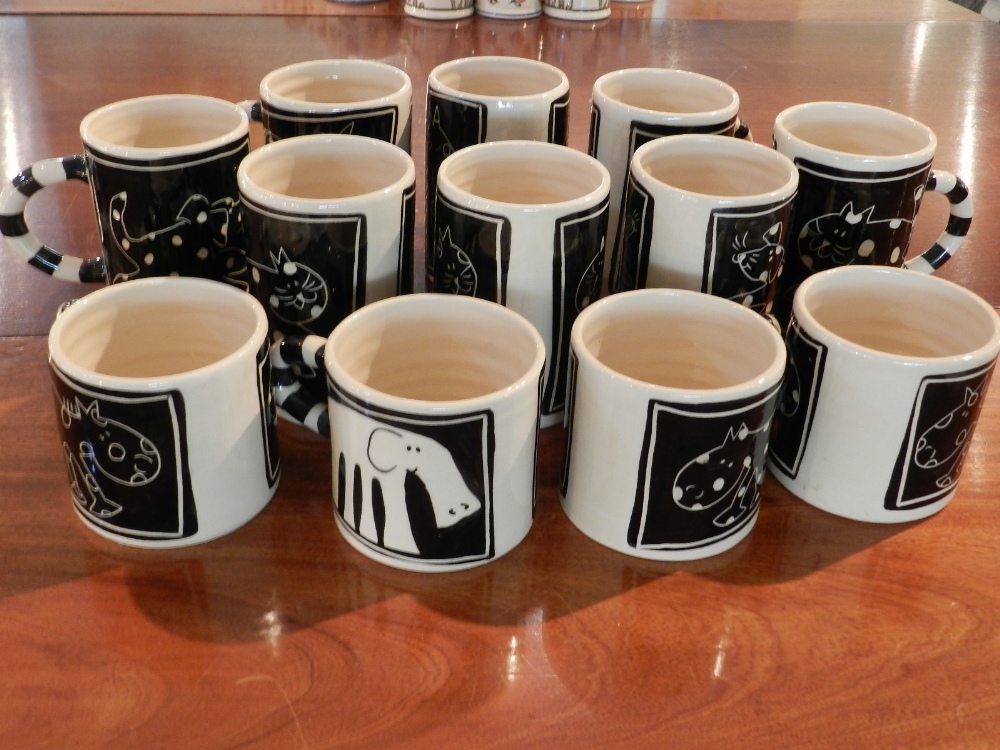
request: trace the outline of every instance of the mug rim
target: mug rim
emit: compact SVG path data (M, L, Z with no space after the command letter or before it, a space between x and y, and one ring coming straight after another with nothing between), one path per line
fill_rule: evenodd
M793 319L812 336L821 336L824 342L842 352L868 359L895 363L911 367L940 368L950 371L994 359L1000 354L1000 317L995 309L978 295L962 286L934 275L912 270L887 266L853 266L849 265L821 271L811 275L796 288L792 307ZM934 356L898 354L877 349L857 343L831 330L817 319L808 307L806 298L818 286L848 283L851 276L878 278L897 284L907 284L911 287L918 287L925 291L937 288L938 292L962 299L974 310L988 319L993 332L981 346L957 354Z
M648 141L634 152L629 168L635 179L653 183L680 195L692 198L705 198L722 205L751 204L770 202L787 198L796 192L799 182L799 173L795 165L788 157L772 148L759 144L727 136L707 134L682 134ZM722 151L730 152L734 156L745 154L759 163L766 162L782 166L788 178L781 186L767 191L742 195L707 193L686 189L661 180L648 171L643 162L659 151L682 151L695 144L702 144L715 150L715 155L724 158L728 155Z
M156 94L117 101L105 105L87 114L80 123L79 131L81 140L87 148L115 158L133 161L155 161L210 152L249 137L249 118L245 110L238 105L220 98L196 94ZM217 136L194 143L175 146L155 147L125 146L111 142L94 134L93 129L100 120L120 112L127 112L131 110L146 111L154 107L172 103L192 107L199 106L204 108L213 107L220 113L225 112L236 116L239 122L228 131Z
M740 104L739 94L731 85L721 80L701 73L675 68L636 67L626 68L606 73L597 78L592 89L594 101L600 96L604 100L612 103L628 112L644 115L645 119L663 123L680 122L693 125L723 124L738 115ZM648 108L630 104L610 95L606 90L607 85L614 81L641 77L661 79L680 79L709 85L730 95L730 101L726 106L692 112L679 112Z
M647 394L649 398L666 399L676 402L727 402L746 395L762 393L782 381L786 362L786 348L782 337L773 323L762 315L733 301L701 292L670 288L644 288L617 293L596 301L581 312L573 326L570 339L571 349L581 362L585 362L610 381ZM585 340L586 328L598 322L602 316L615 315L615 307L638 306L647 311L658 300L664 300L663 305L687 304L700 306L704 309L714 307L721 312L745 320L748 326L758 329L774 348L774 356L768 365L756 375L737 383L717 388L693 388L661 385L630 376L607 365L592 353Z
M313 134L278 140L254 150L241 161L237 171L237 183L241 195L260 206L283 214L294 213L313 215L326 215L335 211L339 212L358 204L367 203L381 196L388 196L404 190L415 182L415 167L412 157L401 148L391 143L364 136L333 134ZM276 158L299 158L318 149L331 155L350 154L356 155L362 149L399 161L403 168L401 176L377 189L353 195L336 198L308 198L289 195L266 189L252 178L250 171L266 160Z
M611 184L610 174L605 166L594 157L567 146L539 141L521 140L505 140L476 144L457 151L447 157L440 165L437 177L439 191L443 188L453 199L457 196L468 205L481 205L486 204L510 211L536 212L551 209L563 210L575 204L588 205L602 201L609 195ZM592 189L566 200L537 203L519 203L495 199L477 194L457 185L448 173L452 170L461 167L464 162L486 159L508 163L510 156L516 155L525 160L531 160L531 154L548 155L573 162L582 168L593 171L599 179L598 184Z
M386 104L401 96L412 96L412 83L408 73L397 67L377 60L341 58L330 58L298 62L275 69L264 76L259 85L259 94L261 102L284 110L299 113L330 113L371 108ZM313 70L324 71L334 71L341 68L348 69L366 69L393 75L399 85L394 91L378 97L338 102L320 102L291 98L275 92L272 87L278 78L299 72L307 74Z
M268 318L263 306L253 295L221 282L197 277L164 276L135 279L102 287L72 302L60 312L50 328L47 337L47 346L50 362L62 373L82 383L103 388L133 392L158 391L181 388L195 380L216 377L236 361L255 357L268 336ZM204 301L214 295L226 299L227 315L240 306L253 317L253 327L245 341L224 356L206 365L169 375L135 376L111 375L81 366L69 357L61 341L67 328L82 316L89 315L101 305L113 304L117 297L146 302L158 299L167 290L169 299L194 298Z
M366 304L339 322L326 340L324 362L327 376L340 387L370 403L407 413L433 413L443 415L459 412L477 411L489 409L499 401L525 389L536 390L545 360L545 343L535 327L525 318L513 310L497 303L469 296L429 293L424 292L387 298ZM445 306L455 308L449 316L455 321L469 320L471 312L504 320L509 327L515 327L525 334L534 346L534 355L530 363L518 377L508 384L483 394L467 398L443 400L430 400L400 396L377 389L363 382L347 371L335 355L338 342L350 333L350 329L380 318L389 322L402 319L401 312L406 312L405 318L414 318L418 308L441 308Z
M920 165L931 161L936 152L937 138L933 130L923 123L909 116L891 109L863 103L827 100L796 104L781 111L776 117L774 127L776 146L780 149L779 138L795 144L800 148L824 156L826 161L853 164L861 171L874 171L882 168L883 163L891 160L906 164ZM814 143L796 135L791 129L789 121L817 114L843 113L856 112L894 122L921 133L926 140L925 145L917 149L888 154L873 155L835 149Z
M428 73L427 86L429 91L448 94L457 98L479 101L507 101L520 102L546 100L569 92L570 84L567 75L559 68L543 61L515 56L468 56L447 61L436 66ZM474 93L455 88L443 82L440 76L454 68L467 67L488 69L495 65L518 66L523 70L528 69L555 73L558 81L555 85L543 91L529 94L513 95L488 95Z

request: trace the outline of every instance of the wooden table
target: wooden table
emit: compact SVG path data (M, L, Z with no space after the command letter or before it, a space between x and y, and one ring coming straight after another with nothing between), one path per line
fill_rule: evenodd
M74 517L59 453L43 338L59 303L88 290L44 277L3 248L0 258L0 747L521 748L995 748L1000 737L1000 384L988 398L957 495L949 508L925 522L887 527L845 521L813 509L767 480L758 526L747 540L722 556L688 565L644 562L600 548L571 526L558 505L557 480L564 438L560 427L542 433L537 517L529 537L508 556L473 571L432 576L398 572L351 551L333 525L329 449L321 439L289 425L279 428L285 471L276 498L258 518L224 539L180 552L142 552L100 541ZM965 248L940 273L1000 305L1000 213L994 209L1000 190L1000 29L971 15L959 21L747 21L614 18L599 24L471 21L439 24L400 17L238 16L201 17L12 15L0 18L0 165L6 179L35 159L78 152L78 122L89 111L112 100L159 92L198 92L237 100L251 97L266 71L300 59L355 56L383 59L405 68L415 83L413 154L423 173L424 82L434 64L470 53L538 57L565 69L572 83L569 145L585 149L590 87L599 73L647 64L687 68L727 80L742 94L742 113L759 141L768 141L774 116L787 105L817 99L857 100L892 107L930 124L940 138L936 164L965 176L978 208ZM95 254L98 240L87 187L67 184L33 198L28 214L43 239L71 254ZM931 195L917 224L913 247L929 245L943 225L947 208Z

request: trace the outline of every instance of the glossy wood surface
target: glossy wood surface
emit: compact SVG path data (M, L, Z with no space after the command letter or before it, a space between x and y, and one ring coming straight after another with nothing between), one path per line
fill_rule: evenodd
M509 555L474 571L431 576L394 571L357 554L341 538L333 523L329 450L324 440L289 425L279 428L285 470L277 496L259 517L226 538L185 551L144 552L113 545L88 532L73 514L59 452L43 337L59 303L88 289L44 278L4 247L0 253L0 747L415 748L996 748L1000 742L1000 418L1000 381L989 394L957 494L946 510L921 523L882 527L846 521L813 509L767 480L758 526L746 541L722 556L690 564L647 563L601 548L572 527L559 507L557 485L564 435L560 427L542 433L537 517L529 537ZM940 137L936 165L960 173L971 185L977 208L966 246L940 273L1000 305L999 191L1000 27L979 21L929 22L680 21L615 19L593 26L539 20L521 24L476 20L442 25L401 18L8 16L0 18L0 163L6 179L35 159L78 152L78 121L109 100L181 90L238 100L251 97L265 72L298 59L356 56L386 60L406 69L415 84L413 157L423 173L423 85L434 64L473 53L539 57L564 69L571 80L570 146L586 148L590 85L602 72L644 64L686 68L725 79L741 93L742 113L759 141L768 142L774 116L787 105L818 99L857 100L891 107L930 124ZM33 197L28 216L48 243L74 254L95 254L97 238L89 192L84 185L62 185ZM916 225L914 248L933 242L948 211L929 195Z

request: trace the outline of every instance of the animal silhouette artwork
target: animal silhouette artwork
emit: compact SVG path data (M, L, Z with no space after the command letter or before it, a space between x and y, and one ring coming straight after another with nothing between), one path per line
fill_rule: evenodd
M782 387L775 415L769 450L772 466L792 478L796 478L809 438L810 430L819 396L826 362L827 350L825 346L807 335L793 318L786 334L786 345L787 357Z
M784 325L789 321L795 289L812 273L849 264L863 264L901 266L904 262L914 219L924 195L931 164L891 172L869 173L846 170L796 158L799 175L799 186L788 232L785 265L780 281L780 291L775 303L776 317Z
M627 537L629 546L649 550L679 550L694 549L718 542L743 530L755 519L759 506L759 489L764 477L768 435L777 401L778 387L758 397L735 402L691 406L655 401L650 402L637 483L636 497Z
M360 404L331 383L331 431L333 438L335 514L341 528L352 543L401 560L418 561L443 567L493 558L495 552L492 523L492 414L485 412L417 421L402 414L375 413L369 404Z
M945 498L955 489L977 420L992 370L991 366L949 377L928 377L921 383L912 411L905 438L897 459L885 500L886 510L904 510L925 506Z
M707 234L703 286L700 291L729 299L765 315L771 313L777 291L776 282L784 267L784 232L789 220L792 206L790 199L763 207L757 206L743 210L714 210L711 214Z
M323 277L304 263L293 261L283 248L279 248L277 254L269 253L270 265L253 264L270 274L270 293L268 297L269 307L273 316L279 321L311 331L308 325L322 316L326 309L330 300L330 292Z
M245 255L241 247L231 244L230 232L240 235L232 239L239 241L242 235L238 231L241 218L238 199L225 197L213 201L201 194L189 195L172 218L160 226L148 227L149 218L129 208L129 194L123 191L112 197L107 208L108 224L116 252L108 260L110 281L114 283L143 276L176 274L223 280L247 290Z
M85 388L58 371L54 379L56 402L62 433L62 449L76 510L84 521L114 534L137 539L167 539L191 536L197 531L197 519L188 476L185 442L183 435L185 420L182 398L175 392L141 394L101 393ZM165 432L159 425L169 425Z

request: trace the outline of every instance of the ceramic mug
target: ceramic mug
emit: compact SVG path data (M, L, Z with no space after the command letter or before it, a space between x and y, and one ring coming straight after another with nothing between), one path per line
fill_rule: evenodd
M655 68L633 68L614 71L599 77L593 85L589 142L589 153L603 163L609 171L613 182L607 252L610 254L619 225L620 210L624 199L632 156L640 146L656 138L689 133L726 135L749 139L750 131L738 115L740 100L736 91L726 83L700 74L679 70Z
M938 140L931 128L901 114L869 105L839 102L814 102L790 107L779 114L774 125L774 147L794 161L801 176L793 211L786 265L775 310L780 321L787 324L796 287L813 272L850 264L903 266L926 273L934 272L958 250L968 231L972 216L972 203L965 182L951 173L930 169ZM950 203L950 216L945 229L936 242L921 254L906 259L913 221L927 191L943 193Z
M694 290L727 298L765 315L770 313L783 263L784 247L792 202L798 183L798 173L792 161L766 146L723 136L680 135L645 143L633 156L620 225L612 258L609 285L612 292L649 287L668 287Z
M149 276L186 275L226 281L247 287L236 177L237 166L250 149L248 116L239 106L215 98L191 95L158 95L116 102L89 113L79 125L84 154L38 161L20 173L0 192L0 230L11 246L34 267L62 280L112 283ZM87 259L67 256L43 244L32 234L23 214L29 198L44 187L75 178L90 183L102 239L103 255Z
M477 14L495 18L516 19L525 19L539 16L542 12L542 0L475 0L475 10Z
M532 140L566 145L570 86L567 76L555 66L535 60L515 57L481 56L449 61L434 68L428 76L426 119L426 157L427 215L432 214L438 170L444 159L463 148L480 143L505 140ZM433 239L428 222L426 247L432 247ZM433 285L428 266L427 289Z
M74 510L87 527L106 538L127 545L154 548L187 546L216 538L245 524L265 507L276 489L280 473L268 361L267 317L261 305L250 295L223 283L193 278L150 278L102 288L67 306L50 329L48 343L63 455L69 477Z
M628 555L658 560L691 560L721 553L748 536L757 519L770 428L785 364L785 348L774 326L765 318L734 302L688 290L646 289L615 294L599 301L580 314L572 333L566 453L560 485L563 508L574 525L597 542Z
M408 15L418 18L434 20L455 20L469 17L475 13L475 0L404 0L404 12Z
M799 498L830 513L862 521L892 523L918 520L941 510L953 497L1000 347L1000 320L990 306L974 294L943 279L890 267L849 266L816 273L798 287L786 336L789 360L770 449L769 466L776 479Z
M595 21L609 17L611 13L610 0L543 0L542 5L543 13L548 16L564 20L577 21Z
M412 158L401 149L378 139L347 135L309 135L277 141L254 151L239 165L238 180L243 209L247 261L251 268L251 289L268 311L273 330L285 335L328 335L344 317L368 302L412 291L415 172Z
M313 134L343 134L365 136L392 143L409 152L412 99L412 84L407 74L398 68L378 61L358 59L327 59L300 62L274 70L262 79L259 89L259 100L242 103L253 119L262 122L266 142L297 136Z
M441 165L432 221L434 242L428 254L434 292L474 296L505 305L525 316L541 332L548 354L542 385L541 426L547 427L563 421L570 330L579 312L600 296L610 177L598 160L564 146L530 141L504 141L471 146L448 157Z
M276 401L288 416L331 438L336 522L346 541L365 556L397 568L429 572L456 570L482 565L512 550L528 533L533 517L538 431L538 392L545 346L531 323L500 305L468 297L416 294L372 303L345 319L328 338L283 339L271 352L275 367ZM326 373L329 388L327 404L309 403L293 374L292 365L316 366Z

